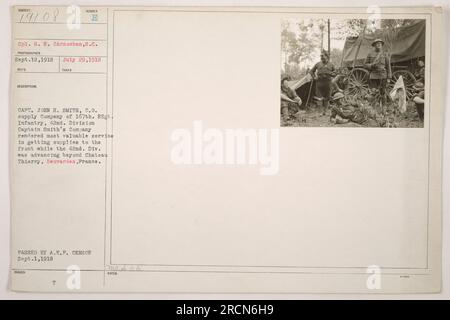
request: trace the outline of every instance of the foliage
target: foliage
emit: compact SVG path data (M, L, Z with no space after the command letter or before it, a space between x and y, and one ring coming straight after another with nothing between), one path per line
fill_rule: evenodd
M338 23L338 29L337 33L341 39L345 39L347 37L360 37L363 33L377 37L382 38L386 41L387 49L391 47L396 38L400 27L408 26L416 22L412 19L382 19L377 21L373 21L364 19L348 19Z
M340 67L341 59L342 61L343 50L341 49L336 48L332 48L331 51L330 56L330 60L336 67Z
M281 38L282 49L285 56L285 65L293 62L297 64L308 59L311 54L317 47L318 41L317 36L314 31L314 26L312 23L306 24L305 21L301 21L291 24L287 21L284 21L282 29ZM290 30L292 26L295 30Z

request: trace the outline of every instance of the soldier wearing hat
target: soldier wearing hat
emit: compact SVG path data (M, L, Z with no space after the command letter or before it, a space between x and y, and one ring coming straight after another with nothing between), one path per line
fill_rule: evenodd
M368 54L364 64L366 68L370 71L369 84L370 88L375 88L379 90L382 100L383 106L386 102L386 87L390 80L392 76L391 66L390 61L389 55L383 51L384 41L381 39L375 39L372 43L374 50Z
M353 111L352 109L348 114L347 110L344 110L344 105L343 101L344 97L345 97L343 93L339 92L337 92L333 97L332 99L333 103L331 110L331 114L330 119L331 122L337 124L342 124L346 123L350 121L347 116L351 114Z
M332 98L333 104L331 111L330 121L334 124L345 124L349 122L356 123L360 125L371 126L380 126L376 119L370 118L368 114L363 111L364 106L360 103L356 101L350 102L344 102L345 95L340 92L336 92Z
M329 55L327 51L322 51L321 56L321 61L315 64L313 68L310 71L311 76L315 79L317 79L317 85L316 83L317 88L323 99L323 115L325 115L328 108L330 98L331 94L332 80L336 74L334 65L329 61Z

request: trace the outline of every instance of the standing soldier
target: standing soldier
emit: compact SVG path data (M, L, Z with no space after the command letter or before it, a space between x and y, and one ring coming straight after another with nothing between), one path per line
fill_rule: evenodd
M329 60L329 56L327 51L322 51L321 56L321 61L315 64L313 68L310 71L311 76L315 79L317 79L317 88L319 92L323 99L323 115L325 115L328 108L331 94L332 80L335 75L335 68L333 64ZM317 76L315 75L317 71Z
M365 61L365 66L370 72L369 83L369 87L378 89L380 94L382 103L384 108L386 101L386 87L390 80L392 76L390 60L388 54L383 51L384 41L380 39L375 39L372 43L374 50L369 53Z

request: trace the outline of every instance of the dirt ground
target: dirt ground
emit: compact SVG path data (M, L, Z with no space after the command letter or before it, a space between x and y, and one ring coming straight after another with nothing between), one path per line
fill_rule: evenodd
M322 115L322 107L316 104L311 104L306 108L306 112L298 117L293 117L286 121L281 118L281 126L284 127L373 127L373 125L367 124L361 125L353 122L349 122L344 124L335 124L330 121L330 110L327 111L326 115ZM420 120L417 113L415 105L413 102L409 102L405 114L398 114L394 119L397 128L423 128L423 121Z

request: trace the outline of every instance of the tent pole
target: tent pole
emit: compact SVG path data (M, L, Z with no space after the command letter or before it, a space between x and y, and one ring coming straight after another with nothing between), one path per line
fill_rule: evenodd
M367 25L368 24L366 24L363 29L362 33L360 35L360 41L354 58L352 68L354 68L356 63L357 58L362 44L365 32Z
M340 64L340 68L342 68L343 64L344 56L344 52L345 46L344 44L344 49L342 51L341 59ZM345 37L344 43L347 43L347 37Z
M328 53L331 58L331 49L330 42L331 44L330 33L330 19L327 20L328 32Z

